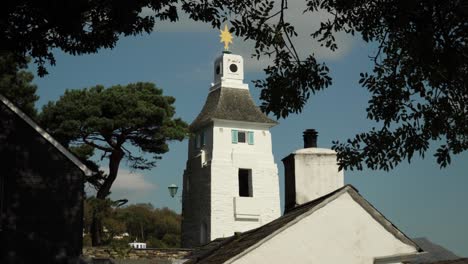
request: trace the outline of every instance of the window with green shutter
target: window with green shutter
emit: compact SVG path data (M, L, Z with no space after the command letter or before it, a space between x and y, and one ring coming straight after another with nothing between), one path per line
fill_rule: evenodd
M233 144L242 143L248 143L249 145L253 145L254 143L254 132L252 131L247 131L231 130L232 134L232 142Z

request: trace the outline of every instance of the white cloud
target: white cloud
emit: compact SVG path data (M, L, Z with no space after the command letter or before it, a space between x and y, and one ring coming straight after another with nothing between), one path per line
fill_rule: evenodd
M119 169L118 175L111 188L111 193L110 198L114 200L123 199L127 199L132 203L145 201L148 200L148 195L152 195L152 194L158 187L157 185L148 181L143 174L130 171L126 169ZM96 190L89 183L85 183L85 190L87 197L96 196ZM106 173L108 173L108 168L99 168Z
M124 169L120 169L117 177L112 187L112 190L116 190L139 191L148 191L156 189L156 185L146 180L144 175L139 173L134 172Z
M338 50L332 51L325 47L321 47L319 42L309 36L318 29L319 29L320 23L331 18L332 15L321 9L320 11L303 13L306 8L305 2L301 1L291 1L287 3L289 5L285 15L286 20L290 19L296 30L299 36L293 41L300 56L303 56L307 54L314 53L318 59L329 60L334 60L341 59L344 55L348 54L351 50L355 41L355 38L343 32L339 33L335 35L337 46L338 44Z
M303 13L306 8L305 1L288 1L288 8L285 13L285 20L294 25L298 36L292 39L299 55L303 57L312 53L320 60L330 61L341 59L352 50L356 39L345 33L340 33L336 34L336 41L338 46L338 50L332 51L325 47L321 47L319 43L310 36L319 26L321 22L332 16L324 11L312 12ZM218 34L217 30L212 28L210 24L190 20L187 14L179 11L180 19L175 23L165 21L157 23L155 30L162 32L213 32L213 34ZM246 71L259 71L263 69L273 61L264 56L259 60L255 58L251 58L251 54L254 53L254 43L251 41L245 41L240 38L235 38L232 47L232 51L243 56L245 60ZM142 14L148 15L153 12L147 8ZM281 0L276 0L275 4L278 9ZM270 23L275 23L273 18Z

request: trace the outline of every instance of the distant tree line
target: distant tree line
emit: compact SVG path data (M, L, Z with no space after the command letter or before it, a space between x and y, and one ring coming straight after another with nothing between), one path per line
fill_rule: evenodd
M103 228L102 245L114 245L119 244L126 245L127 243L135 241L147 243L147 247L156 248L169 248L180 247L181 231L181 216L175 212L168 208L156 208L150 203L135 204L119 207L117 203L108 199L103 201L94 197L85 199L84 210L84 231L83 242L84 246L91 246L91 238L90 234L93 218L93 210L98 211L103 224ZM122 235L128 232L128 236Z

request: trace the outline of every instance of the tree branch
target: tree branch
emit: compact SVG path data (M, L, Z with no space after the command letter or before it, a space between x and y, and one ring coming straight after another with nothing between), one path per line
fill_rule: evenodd
M105 147L97 144L92 141L89 141L86 136L83 136L82 139L84 143L96 148L100 150L108 152L112 152L113 150L113 148Z
M286 46L291 53L291 50L292 48L293 53L297 63L300 64L300 58L296 50L294 45L287 32L286 33L286 28L284 22L284 10L287 9L287 0L282 0L281 3L281 10L279 24L283 29L290 46L292 47L290 49L287 44Z

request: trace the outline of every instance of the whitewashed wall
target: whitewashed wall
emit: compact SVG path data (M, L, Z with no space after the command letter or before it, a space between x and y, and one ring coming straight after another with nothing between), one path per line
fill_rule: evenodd
M293 153L295 165L295 187L296 203L301 204L311 201L342 187L344 184L344 172L338 170L336 155L336 152L330 149L318 148L306 148L298 150Z
M212 191L211 208L211 239L222 237L231 236L236 232L243 232L258 227L275 219L280 216L280 204L278 170L274 160L272 152L271 135L267 126L249 123L218 121L214 125L213 136L213 157L211 164L212 179L211 184ZM252 169L252 183L253 197L243 197L239 198L238 173L239 168ZM232 129L254 131L254 144L241 143L233 144L231 134ZM257 211L259 215L250 217L236 215L236 212L248 214L253 211Z
M344 193L329 204L291 226L264 243L237 259L232 259L226 263L246 264L251 263L267 263L274 264L293 263L297 264L308 263L334 264L338 263L357 264L373 264L375 257L402 254L415 253L416 249L400 241L390 233L368 214L348 193Z
M203 224L207 224L208 241L221 237L231 236L236 232L243 232L263 225L279 217L280 212L279 182L277 165L275 164L272 152L271 136L268 125L230 121L220 121L215 122L214 126L205 128L205 144L203 148L206 159L205 165L201 164L200 151L194 148L193 139L189 143L189 158L184 176L183 221L182 229L183 233L183 246L192 247L200 244L200 238L203 234L201 230ZM253 197L239 197L238 172L239 168L252 169L252 189ZM254 144L242 143L232 144L231 132L233 130L254 131Z

